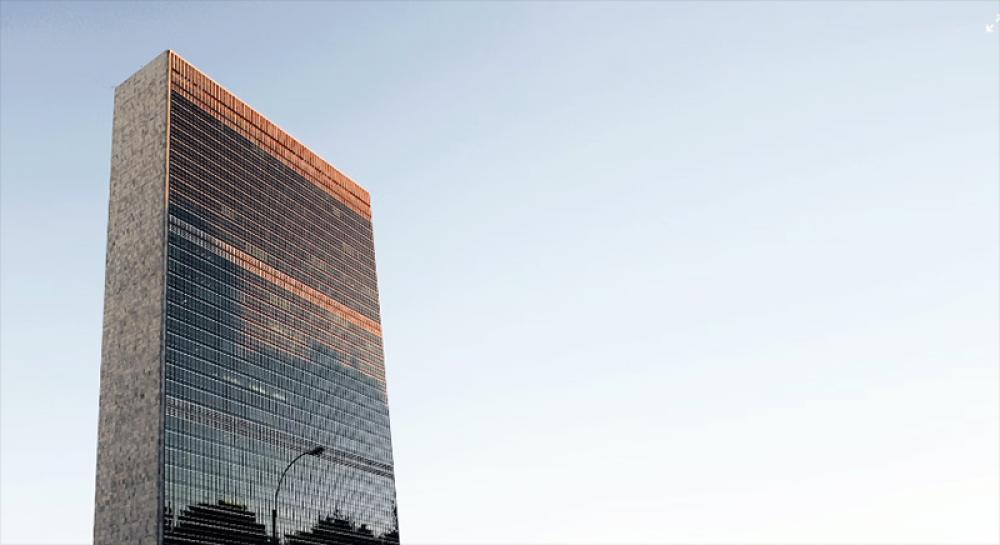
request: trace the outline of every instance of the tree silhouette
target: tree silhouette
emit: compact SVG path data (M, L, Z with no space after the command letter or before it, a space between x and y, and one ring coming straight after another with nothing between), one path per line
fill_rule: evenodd
M267 533L265 525L257 521L256 513L241 505L220 500L216 504L204 503L188 506L175 518L172 506L164 507L164 545L274 545ZM285 535L281 545L397 545L399 541L398 523L393 509L394 528L378 536L366 523L357 524L337 510L334 515L319 519L311 529Z
M268 545L269 541L264 525L257 522L255 513L249 510L244 506L221 501L216 504L198 504L187 507L177 518L177 522L173 523L172 510L168 507L165 511L164 536L164 545Z
M287 545L364 545L399 544L398 531L395 529L377 538L373 531L364 524L356 525L349 519L338 512L331 516L322 518L308 531L299 531L292 535L287 536Z

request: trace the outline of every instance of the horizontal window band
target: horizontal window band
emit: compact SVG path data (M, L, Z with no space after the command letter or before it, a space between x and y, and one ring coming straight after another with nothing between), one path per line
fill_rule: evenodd
M212 428L264 441L274 446L296 452L303 452L316 446L313 442L266 426L193 403L167 396L166 401L166 416L173 416L208 426ZM327 445L323 445L326 450L320 458L385 477L393 477L393 469L391 465L371 460L362 456Z
M381 327L377 322L338 302L309 286L229 244L217 239L176 217L171 217L171 222L181 227L184 231L214 248L221 251L222 256L231 260L246 270L312 303L327 309L375 335L381 337Z

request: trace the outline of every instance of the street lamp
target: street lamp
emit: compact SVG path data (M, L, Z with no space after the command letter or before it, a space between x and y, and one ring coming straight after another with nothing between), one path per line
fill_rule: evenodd
M279 544L277 528L277 515L278 497L282 483L288 471L298 460L307 455L312 456L319 456L325 451L325 447L317 446L300 454L291 461L280 476L275 492L272 513L272 539L275 545Z

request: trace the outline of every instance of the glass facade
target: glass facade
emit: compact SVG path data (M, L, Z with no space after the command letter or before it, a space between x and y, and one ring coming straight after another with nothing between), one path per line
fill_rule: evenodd
M212 96L188 66L173 66L169 110L166 291L164 367L163 542L169 544L269 543L275 490L283 470L296 456L319 445L326 449L320 456L303 456L287 473L277 500L278 530L282 544L398 543L394 481L372 229L364 195L352 194L347 184L334 185L295 144L282 147L281 138L264 140L256 113Z

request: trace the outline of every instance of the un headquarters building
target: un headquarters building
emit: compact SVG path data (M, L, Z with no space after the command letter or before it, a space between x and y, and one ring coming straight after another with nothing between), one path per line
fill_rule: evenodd
M117 87L115 92L94 531L94 545L267 544L362 544L399 543L394 478L369 193L172 51L166 51Z

